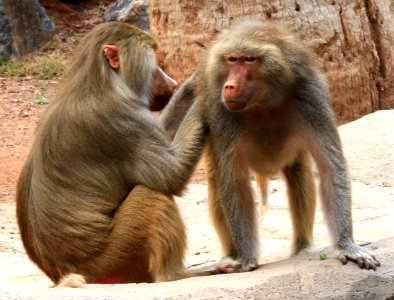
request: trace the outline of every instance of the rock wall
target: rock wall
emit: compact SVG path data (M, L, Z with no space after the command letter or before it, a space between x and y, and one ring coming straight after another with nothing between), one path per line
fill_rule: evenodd
M56 29L54 24L46 13L45 9L41 6L37 0L0 0L0 59L7 59L13 56L19 57L36 50L44 43L50 40L55 33Z
M162 0L150 0L151 30L160 42L159 58L166 71L182 83L193 71L199 59L202 50L199 45L206 45L218 30L238 20L251 18L266 21L275 21L295 31L305 43L315 51L319 58L322 68L328 76L331 88L333 106L340 123L351 121L376 110L394 108L394 31L393 2L389 0L349 0L345 1L305 0L292 1L288 0L257 1L253 0L233 1L186 0L182 1Z

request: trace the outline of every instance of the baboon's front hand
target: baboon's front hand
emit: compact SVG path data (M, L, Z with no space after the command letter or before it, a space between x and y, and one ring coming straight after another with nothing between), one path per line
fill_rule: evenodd
M377 259L375 255L364 248L356 244L352 243L352 244L347 246L345 249L339 250L339 252L338 257L343 264L346 264L348 260L355 262L359 265L360 268L371 269L376 270L376 268L380 266L380 262Z

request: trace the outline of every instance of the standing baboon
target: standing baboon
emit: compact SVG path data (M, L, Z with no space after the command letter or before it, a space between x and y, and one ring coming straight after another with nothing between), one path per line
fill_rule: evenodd
M189 98L194 92L196 105L201 107L201 120L209 126L206 155L208 178L208 192L210 213L220 238L225 255L238 260L242 266L242 272L257 268L258 248L258 236L256 228L255 206L251 188L249 171L255 172L264 197L268 177L282 170L287 182L289 203L294 230L293 237L293 253L298 252L312 243L315 208L315 189L310 160L311 155L315 161L319 170L322 205L334 245L339 251L339 258L344 264L349 260L357 262L361 268L374 269L380 265L375 256L356 244L353 239L351 209L351 193L346 164L332 111L329 104L329 93L324 77L315 65L309 53L294 36L284 29L270 25L264 25L257 22L244 22L224 31L212 43L194 75L174 97L175 102L183 101L182 91L188 91L185 97L189 103L193 103ZM175 114L180 120L183 113L176 110L177 105L171 101L162 121L168 130L176 130L177 125L170 122L171 115Z
M17 218L24 246L29 256L55 284L63 283L63 278L76 278L86 282L103 283L147 282L177 279L190 276L213 274L225 269L219 267L208 272L193 274L186 272L183 262L186 241L185 230L172 196L180 194L192 173L203 146L206 134L198 112L190 113L172 143L158 121L148 109L170 95L177 84L157 66L154 51L157 43L150 35L130 25L115 22L99 25L84 38L77 49L55 100L50 104L37 129L35 142L20 176L17 189Z

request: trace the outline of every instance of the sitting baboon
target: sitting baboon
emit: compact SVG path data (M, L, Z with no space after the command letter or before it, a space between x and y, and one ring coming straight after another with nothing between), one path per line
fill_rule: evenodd
M157 65L154 51L157 46L155 40L147 33L127 24L115 22L98 25L80 42L55 99L50 105L39 123L34 144L19 179L16 198L18 223L24 246L29 256L55 284L63 283L63 279L76 279L64 284L80 286L83 282L100 283L148 282L177 279L197 275L214 274L227 271L219 266L209 271L193 273L186 271L183 262L186 242L185 229L172 196L180 194L192 173L203 146L205 138L205 125L201 122L197 111L189 115L172 143L156 117L149 111L149 107L155 108L167 102L176 86L176 82L166 75Z

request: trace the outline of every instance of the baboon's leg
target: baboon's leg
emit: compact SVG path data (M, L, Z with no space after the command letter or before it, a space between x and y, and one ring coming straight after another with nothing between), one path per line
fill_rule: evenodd
M210 214L215 228L220 239L224 255L230 257L239 263L229 264L233 271L249 271L257 268L258 248L258 239L256 213L252 190L250 184L250 175L247 167L244 161L233 152L229 151L228 153L223 149L216 151L209 147L206 152L206 158L208 174L208 199ZM229 160L223 160L221 156L229 156Z
M186 244L185 228L173 199L163 194L143 186L136 186L122 203L114 215L112 230L105 248L97 257L91 267L96 269L95 276L87 282L105 283L110 282L124 283L129 282L149 282L180 279L184 277L185 271L183 261Z
M222 248L223 254L234 258L237 257L237 251L232 238L232 234L227 217L224 210L221 199L219 176L215 162L214 158L212 157L210 153L206 153L206 158L208 189L208 203L209 213L215 229L220 240Z
M293 253L297 253L304 248L310 246L313 242L313 233L314 219L316 207L316 189L309 156L305 153L301 153L294 162L283 170L287 183L287 191L288 195L293 227Z
M261 214L263 215L267 212L268 208L268 192L269 178L266 176L256 172L255 177L258 188L260 192L262 202L261 205Z

